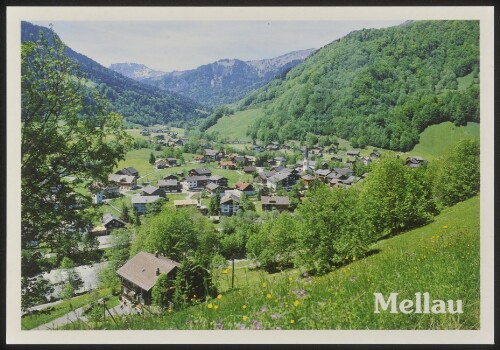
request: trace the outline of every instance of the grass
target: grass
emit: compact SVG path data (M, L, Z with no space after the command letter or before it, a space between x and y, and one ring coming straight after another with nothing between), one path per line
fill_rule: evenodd
M21 326L23 330L29 330L52 321L76 309L86 305L90 302L91 293L87 293L55 305L41 310L36 313L26 315L21 318ZM111 296L111 289L104 289L99 291L99 297L110 296L108 303L107 301L108 309L119 304L117 296Z
M458 86L458 90L464 90L468 87L473 84L474 81L473 72L472 72L467 75L466 76L457 78Z
M219 119L216 124L209 128L206 132L219 132L220 137L227 137L231 139L250 141L252 140L246 135L248 127L252 125L263 113L260 108L255 108L242 111L235 112L234 115L229 116L225 116Z
M465 138L472 138L479 139L480 131L480 127L479 123L473 123L469 122L466 126L456 126L450 122L445 122L427 127L420 135L420 141L409 154L421 156L427 160L432 160L445 154L448 149L456 144L461 140Z
M308 276L298 270L290 270L272 275L244 266L245 262L239 262L235 270L236 280L234 289L230 289L231 268L221 269L216 277L220 295L216 298L205 301L197 301L196 305L180 311L145 317L133 316L100 326L109 329L479 329L479 235L479 196L445 209L429 225L412 230L395 237L379 241L371 247L371 254L364 258L349 257L351 262L323 276ZM399 300L413 299L416 292L429 292L432 299L463 300L463 314L392 314L388 312L374 314L374 294L378 292L387 297L392 292L399 293ZM78 323L64 327L68 329L78 329Z
M125 155L125 159L119 162L116 167L115 171L119 170L125 167L129 167L131 166L138 170L140 177L144 176L155 171L154 165L149 164L149 160L151 149L147 148L144 148L130 151ZM156 157L161 157L161 152L153 152Z

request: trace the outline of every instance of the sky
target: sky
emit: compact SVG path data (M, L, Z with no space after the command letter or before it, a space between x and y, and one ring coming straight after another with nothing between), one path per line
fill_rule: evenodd
M191 69L225 58L236 58L244 61L276 57L292 51L313 48L317 49L355 30L366 28L382 28L397 25L404 21L213 21L46 21L31 21L35 24L46 26L52 23L55 31L66 44L74 50L89 57L107 67L111 64L128 62L144 64L150 68L166 72Z

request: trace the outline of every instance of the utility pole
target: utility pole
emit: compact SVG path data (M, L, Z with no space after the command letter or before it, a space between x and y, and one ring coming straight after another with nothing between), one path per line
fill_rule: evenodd
M235 266L235 261L234 256L233 254L232 263L232 278L231 289L234 289L234 280L235 268L234 270Z

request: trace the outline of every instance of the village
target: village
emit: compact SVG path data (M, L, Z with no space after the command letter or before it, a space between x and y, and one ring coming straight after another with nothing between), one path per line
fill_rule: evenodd
M132 211L141 214L146 214L148 205L160 201L173 199L171 204L176 208L193 207L217 223L221 216L233 216L239 211L242 195L246 196L262 211L294 211L288 194L295 185L299 190L299 196L303 197L313 181L319 181L332 187L349 188L366 177L369 171L355 174L356 164L361 164L365 170L369 170L369 165L381 157L382 152L375 149L363 157L360 150L351 150L336 152L334 147L328 149L317 146L310 149L304 147L302 151L302 159L293 164L287 164L287 159L282 156L272 156L279 151L288 151L290 147L273 142L265 146L252 145L250 149L254 155L242 155L209 148L203 149L203 154L196 154L181 167L179 159L169 157L156 159L151 166L153 172L162 176L152 181L146 179L132 166L127 166L109 175L107 186L94 186L92 195L95 204L112 205L113 198L125 196L129 198ZM177 134L172 132L162 133L163 129L143 129L140 134L145 137L155 133L148 141L164 147L181 147L187 143L187 139L176 138ZM105 215L102 225L94 229L95 234L109 233L109 228L125 226L123 222L117 215L120 208L115 208L116 214ZM406 158L406 164L410 167L417 167L426 162L421 157L414 156ZM271 157L261 166L256 166L257 155L266 151ZM209 198L214 196L220 196L220 203L217 208L208 208Z

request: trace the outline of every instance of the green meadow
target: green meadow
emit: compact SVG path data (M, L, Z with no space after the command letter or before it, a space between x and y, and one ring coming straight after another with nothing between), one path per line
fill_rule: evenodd
M179 311L165 312L159 315L130 316L117 321L94 325L98 329L318 329L479 329L479 294L479 268L480 264L479 247L479 195L444 210L429 225L377 242L366 257L346 257L346 263L329 274L321 276L310 276L299 270L288 270L274 274L269 274L252 266L249 261L237 262L235 270L235 287L230 289L232 271L230 266L214 271L214 276L219 292L217 297L204 301L191 297L195 305ZM382 312L378 314L374 313L375 302L374 293L381 293L387 298L391 292L399 293L399 300L414 299L417 292L430 292L430 299L463 300L463 314L410 314ZM67 329L79 329L82 325L73 324L63 327Z

